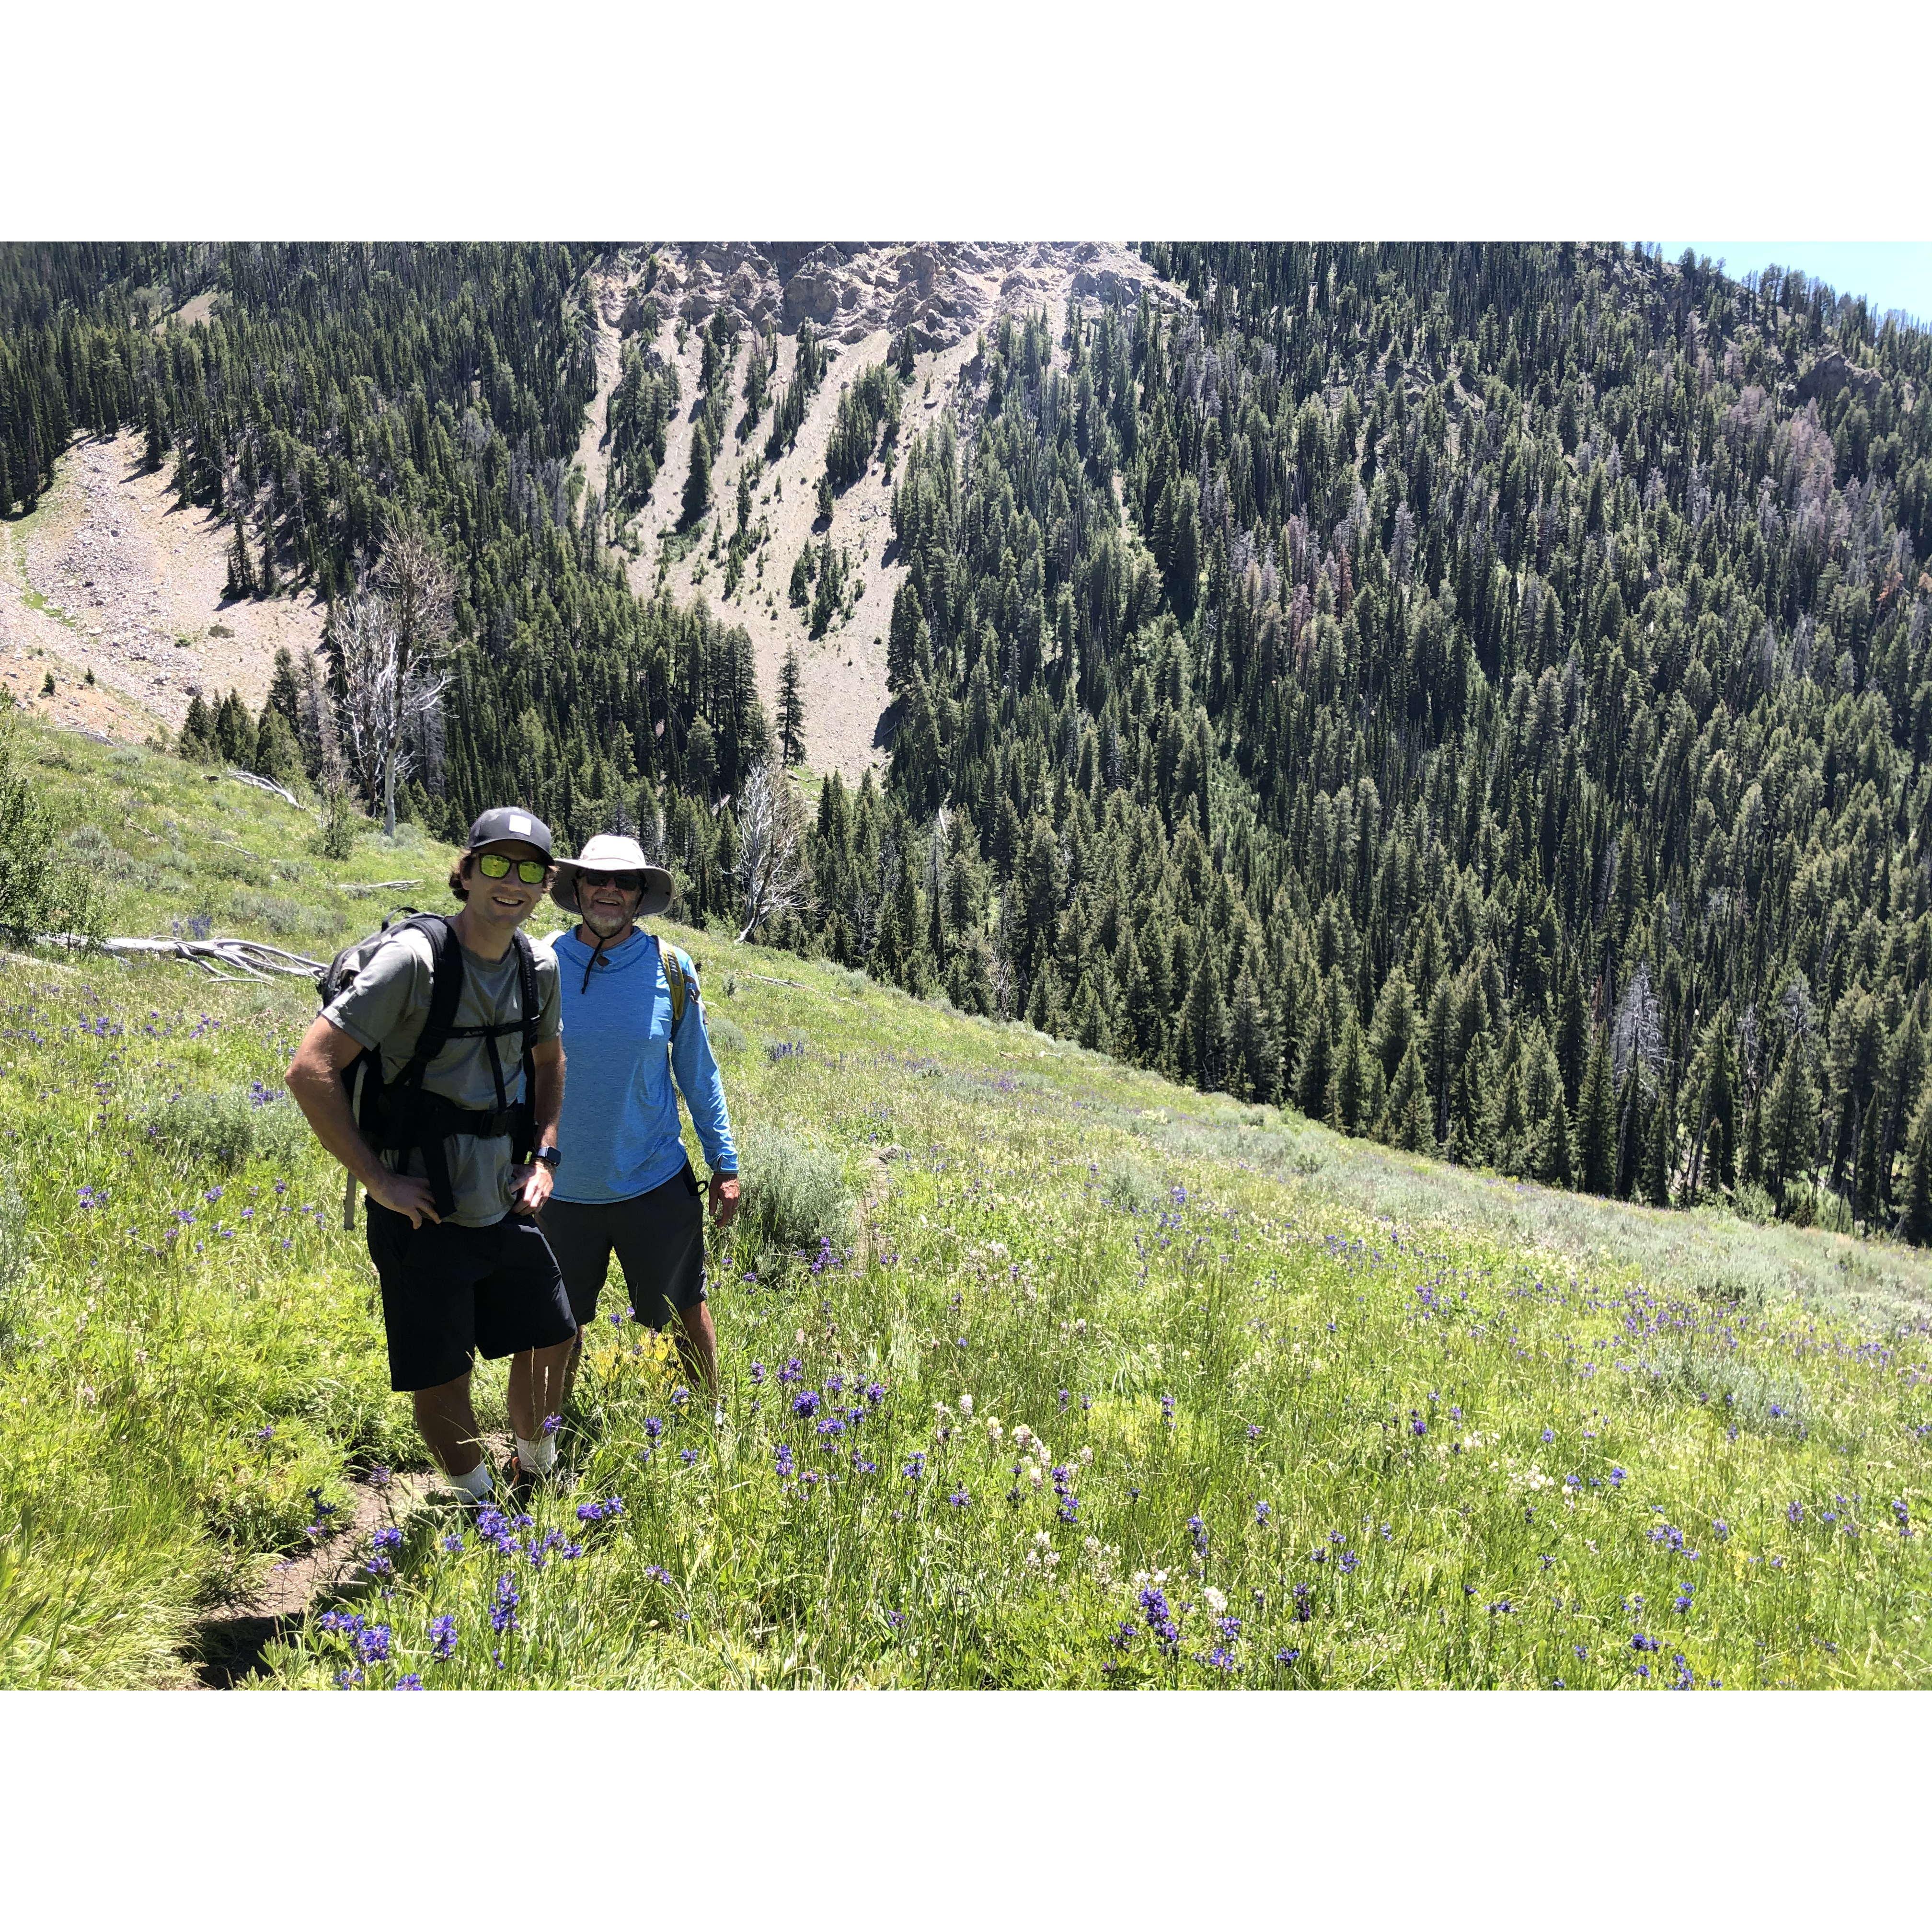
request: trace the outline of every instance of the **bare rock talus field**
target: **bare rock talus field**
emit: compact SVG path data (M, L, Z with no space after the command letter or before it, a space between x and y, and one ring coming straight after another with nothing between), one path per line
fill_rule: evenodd
M194 694L212 699L236 688L253 710L264 703L277 649L314 652L322 633L322 608L308 596L226 602L227 529L206 510L176 508L166 473L142 470L140 437L130 433L112 440L82 440L63 458L56 484L37 512L10 530L0 526L0 673L19 700L52 722L117 738L140 740L158 730L177 730ZM56 680L53 697L42 694L49 671Z

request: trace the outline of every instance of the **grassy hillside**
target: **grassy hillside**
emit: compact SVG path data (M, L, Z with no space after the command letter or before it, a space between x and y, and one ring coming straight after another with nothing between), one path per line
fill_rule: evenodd
M1930 1683L1932 1267L1906 1249L1582 1199L1348 1142L1292 1114L1189 1092L1021 1028L968 1019L828 968L679 931L698 957L746 1155L749 1211L713 1262L730 1426L716 1431L632 1331L603 1324L564 1444L569 1484L518 1522L476 1528L427 1510L406 1519L400 1546L269 1649L268 1682L319 1685L1059 1684L1748 1686ZM340 1220L340 1182L279 1090L279 1070L314 1006L305 986L210 983L184 966L12 957L1 970L0 1082L11 1153L0 1225L0 1678L14 1685L184 1682L199 1618L343 1517L369 1468L421 1466L405 1402L388 1393L370 1270ZM342 865L312 854L313 820L173 760L24 727L70 852L106 882L120 932L195 920L324 952L398 896L439 905L446 849L367 835ZM397 878L425 882L404 895L346 890Z

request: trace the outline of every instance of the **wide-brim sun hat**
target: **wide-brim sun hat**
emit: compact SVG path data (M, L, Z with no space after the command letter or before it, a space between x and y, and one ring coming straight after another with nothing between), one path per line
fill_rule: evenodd
M675 886L670 872L648 862L637 841L628 836L602 834L588 841L577 859L556 860L556 875L550 890L552 898L565 911L580 915L577 882L580 873L638 873L646 883L634 916L644 920L662 913L670 904Z

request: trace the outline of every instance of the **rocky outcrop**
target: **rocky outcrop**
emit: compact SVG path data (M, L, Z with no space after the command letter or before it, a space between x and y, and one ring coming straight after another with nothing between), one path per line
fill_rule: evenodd
M850 344L883 329L910 334L920 353L950 348L1008 310L1064 301L1070 273L1072 297L1088 308L1136 304L1144 293L1164 304L1179 299L1123 246L1115 244L800 242L658 244L635 252L639 262L647 252L657 262L652 289L664 309L698 326L724 308L742 328L759 330L775 322L783 333L794 333L804 322Z
M1868 405L1875 400L1883 380L1877 371L1850 363L1839 350L1832 349L1821 356L1798 380L1796 387L1796 399L1802 403L1815 398L1828 403L1848 387L1852 389L1859 400Z

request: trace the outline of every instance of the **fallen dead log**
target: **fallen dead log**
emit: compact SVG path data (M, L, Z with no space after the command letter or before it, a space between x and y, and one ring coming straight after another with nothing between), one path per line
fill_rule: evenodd
M322 970L322 962L254 940L212 936L197 938L174 935L150 938L110 937L96 939L75 933L38 935L38 944L75 950L99 950L117 956L170 958L194 964L215 980L249 980L266 983L276 976L311 979Z
M284 787L259 775L238 768L230 767L223 774L206 774L208 782L216 782L222 776L269 793L298 809L311 812Z
M336 889L345 894L355 895L416 888L426 883L421 879L398 879L391 880L361 884L341 884Z

